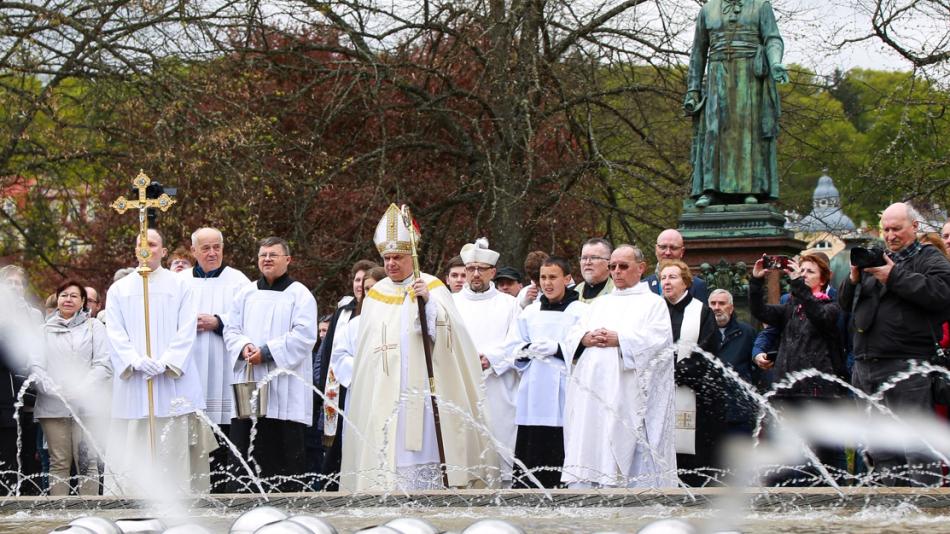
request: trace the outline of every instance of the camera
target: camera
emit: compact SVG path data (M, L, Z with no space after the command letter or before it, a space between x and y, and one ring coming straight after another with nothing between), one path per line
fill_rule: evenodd
M860 247L856 247L852 249L850 259L852 266L860 268L878 267L886 265L883 248L875 247L868 248Z
M790 260L789 256L779 255L767 255L763 257L763 268L769 270L776 269L783 270L787 268Z

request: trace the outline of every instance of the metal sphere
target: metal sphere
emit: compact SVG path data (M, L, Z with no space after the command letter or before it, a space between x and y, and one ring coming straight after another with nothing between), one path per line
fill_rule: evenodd
M108 519L94 516L86 516L72 520L69 524L83 527L91 531L96 534L122 534L122 531L116 523Z
M124 534L125 533L159 534L165 530L165 526L160 520L153 518L140 518L136 519L120 519L115 522Z
M384 526L394 529L404 534L439 534L441 531L425 519L406 517L404 518L398 518L387 522Z
M312 534L311 530L302 524L287 520L283 520L265 525L256 530L254 534Z
M309 529L310 532L314 534L338 534L338 532L334 526L325 520L314 516L306 515L297 515L289 518L286 520L300 524Z
M492 519L482 519L470 525L463 530L461 534L525 534L524 530L519 527L504 520Z
M172 527L164 531L163 534L212 534L212 532L206 528L198 525L190 524L185 524Z
M636 534L696 534L698 531L694 526L687 522L679 519L663 519L653 522L643 527Z
M268 506L261 506L246 512L237 518L232 524L229 530L230 534L252 534L263 526L280 521L288 517L286 513L278 509Z

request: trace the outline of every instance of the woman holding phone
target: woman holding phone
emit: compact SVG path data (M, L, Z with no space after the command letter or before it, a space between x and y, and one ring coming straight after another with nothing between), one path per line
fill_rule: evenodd
M751 313L756 319L778 328L780 335L779 347L774 362L761 354L755 357L754 363L763 370L775 368L774 404L781 409L800 408L813 401L826 402L843 396L844 392L840 385L823 377L792 380L791 373L813 369L832 377L846 379L846 360L838 329L838 320L841 310L837 303L822 291L832 276L828 262L823 256L805 254L797 261L789 259L783 271L789 276L791 298L784 304L769 304L765 302L764 280L768 271L764 256L754 264L749 291ZM832 466L842 466L843 449L838 448L819 448L815 451L822 463ZM775 271L781 267L774 264Z

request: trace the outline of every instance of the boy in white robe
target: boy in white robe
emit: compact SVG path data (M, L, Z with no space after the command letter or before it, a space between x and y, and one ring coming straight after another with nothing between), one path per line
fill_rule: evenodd
M121 279L108 289L107 332L113 351L112 427L106 453L105 490L108 494L142 496L163 490L173 492L208 492L209 468L208 453L217 446L208 428L193 415L196 410L205 408L201 379L190 352L195 339L197 314L191 290L185 279L161 267L161 260L167 254L158 231L148 230L148 246L151 253L147 263L152 272L147 277L149 292L149 336L151 344L151 358L147 357L142 277L138 273ZM152 383L156 429L154 457L150 463L148 381Z
M517 358L514 365L521 375L516 398L516 421L518 428L515 455L547 489L559 486L564 459L563 415L566 393L565 337L587 312L588 305L580 301L578 292L568 289L571 274L570 265L564 258L550 257L541 265L539 283L541 297L522 311L510 333L505 351ZM521 473L516 473L515 487L534 487L533 483Z
M608 487L677 487L674 435L674 365L670 317L664 300L639 281L646 267L642 252L629 245L621 245L611 255L609 267L615 286L614 291L595 300L584 318L570 334L566 346L575 359L568 385L564 416L565 456L562 482L573 488Z
M304 285L291 279L287 271L291 260L289 245L282 238L270 237L260 241L258 263L262 276L259 280L244 286L235 297L223 335L231 361L234 383L246 382L247 365L252 365L253 380L260 382L273 372L282 371L269 379L266 416L257 420L256 435L251 453L251 419L231 419L230 440L259 467L261 478L288 477L268 481L266 485L281 491L299 491L309 486L302 475L306 472L305 429L312 424L312 351L316 342L318 313L315 298ZM247 487L239 484L236 489L243 490Z
M481 238L473 244L466 244L460 252L466 271L466 282L461 291L453 294L454 302L469 332L478 333L473 338L483 368L488 421L502 461L502 487L511 487L513 460L517 429L515 421L515 399L519 376L513 365L513 358L505 349L506 339L521 309L515 297L498 291L491 280L495 274L495 265L499 257L498 253L489 249L487 239Z

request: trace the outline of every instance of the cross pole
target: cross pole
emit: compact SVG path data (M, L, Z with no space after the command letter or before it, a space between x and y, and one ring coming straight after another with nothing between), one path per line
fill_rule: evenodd
M143 280L143 294L145 329L145 341L146 355L149 359L153 358L151 351L148 277L152 270L147 263L152 257L152 253L148 243L147 233L148 229L147 210L151 208L157 208L164 212L176 201L164 193L156 199L148 199L146 195L146 189L153 182L141 169L137 176L133 179L132 184L138 192L138 200L129 200L122 196L115 200L110 206L120 214L124 214L128 209L137 209L139 217L139 232L136 249L136 257L139 264L137 270ZM149 454L154 462L156 451L155 439L156 437L154 407L153 382L152 378L147 378L147 385L149 424Z

